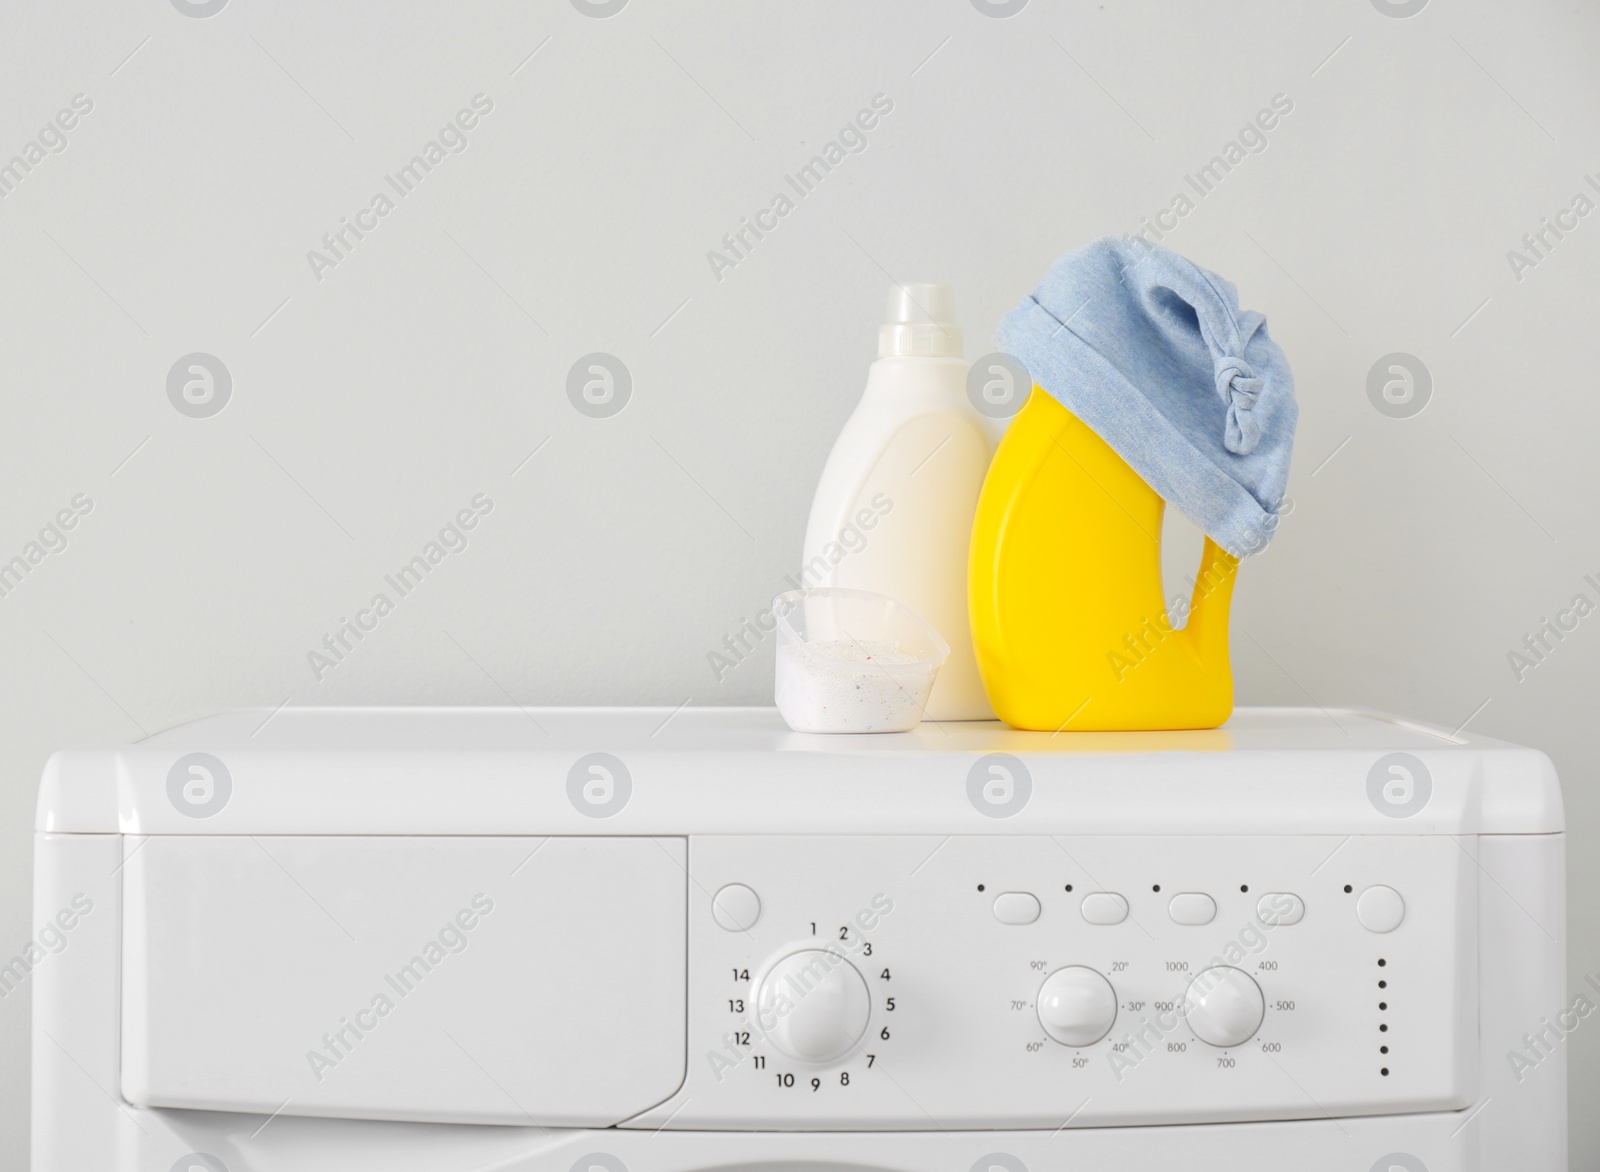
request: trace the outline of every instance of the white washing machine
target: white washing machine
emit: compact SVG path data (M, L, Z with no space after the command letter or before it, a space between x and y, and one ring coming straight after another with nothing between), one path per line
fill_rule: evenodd
M1354 711L1243 709L1215 732L1046 735L989 724L930 726L903 735L818 737L789 733L769 709L293 710L216 715L122 748L57 753L46 768L37 815L34 945L0 979L27 979L33 988L33 1166L37 1172L691 1172L736 1168L881 1172L1045 1171L1552 1172L1566 1167L1564 1036L1577 1022L1564 986L1563 812L1555 771L1541 752Z

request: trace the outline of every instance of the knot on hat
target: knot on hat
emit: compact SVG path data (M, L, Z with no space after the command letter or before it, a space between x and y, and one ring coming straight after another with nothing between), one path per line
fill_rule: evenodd
M1260 440L1260 423L1253 415L1252 410L1262 390L1262 380L1256 376L1253 368L1241 358L1224 355L1215 361L1215 385L1218 393L1228 405L1224 442L1227 449L1232 453L1244 455L1254 450Z

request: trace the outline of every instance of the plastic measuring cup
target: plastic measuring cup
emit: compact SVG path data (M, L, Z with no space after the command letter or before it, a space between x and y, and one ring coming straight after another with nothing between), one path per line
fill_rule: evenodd
M828 733L892 732L909 730L919 723L938 672L951 648L933 627L893 597L840 587L789 591L774 599L774 613L778 620L775 696L780 713L794 731Z

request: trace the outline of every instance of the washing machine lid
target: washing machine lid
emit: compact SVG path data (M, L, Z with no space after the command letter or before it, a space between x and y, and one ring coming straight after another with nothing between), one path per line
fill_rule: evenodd
M1542 753L1477 736L1345 709L1241 709L1220 729L1188 732L1052 734L1016 731L994 722L925 724L906 734L822 736L790 733L774 709L289 709L231 712L191 722L122 748L57 753L46 767L37 811L40 831L145 834L555 834L822 833L1550 833L1564 828L1554 767ZM1001 821L982 816L969 797L972 774L991 759L1020 762L1031 784L1027 805ZM1425 793L1422 803L1376 800L1387 794Z

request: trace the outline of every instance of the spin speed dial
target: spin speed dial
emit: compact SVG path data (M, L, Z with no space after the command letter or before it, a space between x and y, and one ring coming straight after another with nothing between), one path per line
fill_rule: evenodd
M1227 966L1214 966L1195 975L1185 996L1184 1009L1188 1025L1197 1037L1214 1047L1229 1048L1249 1040L1260 1027L1264 1017L1265 1005L1263 994L1254 979L1240 969Z

